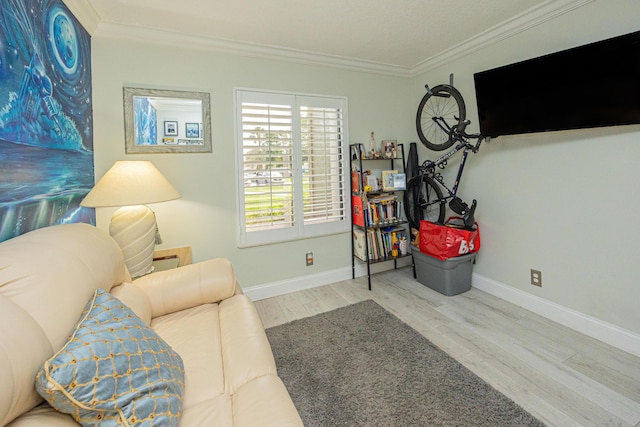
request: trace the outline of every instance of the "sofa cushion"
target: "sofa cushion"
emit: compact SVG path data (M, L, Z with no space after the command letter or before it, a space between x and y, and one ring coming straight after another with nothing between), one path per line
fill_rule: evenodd
M49 427L78 427L78 423L74 421L72 417L67 414L64 414L55 410L45 402L34 408L5 426L8 427L40 427L44 426Z
M275 360L261 320L254 304L246 295L237 295L222 301L219 305L219 313L222 359L224 364L225 382L225 392L235 394L237 390L254 379L266 375L277 375Z
M140 277L135 280L134 284L142 288L148 296L151 304L153 318L187 309L198 305L219 302L234 295L236 291L236 281L234 269L230 261L223 258L217 258L183 266L179 268L161 271Z
M225 374L223 370L222 351L220 346L219 309L218 304L204 304L192 308L173 313L153 319L151 325L161 338L167 342L175 351L179 353L184 363L186 388L183 397L183 407L184 413L191 407L205 400L212 399L224 393Z
M268 427L272 426L285 427L299 427L303 425L299 415L282 380L277 375L266 375L254 379L242 386L233 396L233 427Z
M149 326L152 318L152 308L148 297L144 291L141 288L130 283L124 283L111 289L110 292L113 295L133 311L140 319L144 321L145 325Z
M54 351L61 348L67 340L70 333L87 302L99 287L108 291L114 286L131 280L126 268L120 248L108 234L88 224L75 223L42 228L0 243L0 293L9 298L31 316L45 333ZM33 385L32 377L29 384Z
M184 387L184 369L181 357L125 305L109 293L98 289L87 305L67 344L51 358L46 361L36 377L36 389L57 410L70 414L84 426L107 421L135 425L152 420L163 425L178 426L182 410L182 395Z
M0 323L0 427L4 425L39 403L42 399L35 389L33 383L33 379L43 361L52 356L54 352L45 334L33 318L29 314L7 297L0 293L0 312L2 319Z
M235 426L233 418L233 397L229 395L224 394L216 397L205 400L195 405L185 408L181 422L181 426L207 427L210 426Z

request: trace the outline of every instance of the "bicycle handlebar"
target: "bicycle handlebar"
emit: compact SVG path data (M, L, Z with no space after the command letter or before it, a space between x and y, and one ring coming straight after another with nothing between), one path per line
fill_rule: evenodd
M468 119L464 121L458 126L458 124L452 128L451 132L456 133L458 138L466 142L467 139L484 139L480 133L470 134L466 133L466 127L472 122Z
M472 122L469 119L462 121L458 129L460 133L463 137L467 136L467 134L465 132L466 127Z

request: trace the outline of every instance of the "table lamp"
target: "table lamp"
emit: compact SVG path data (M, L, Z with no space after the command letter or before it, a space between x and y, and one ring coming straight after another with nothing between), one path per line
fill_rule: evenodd
M161 244L154 212L144 205L177 199L181 196L150 161L117 161L113 165L81 202L81 206L90 207L121 207L111 217L109 232L122 249L127 267L133 278L150 273L153 269L153 254L156 242Z

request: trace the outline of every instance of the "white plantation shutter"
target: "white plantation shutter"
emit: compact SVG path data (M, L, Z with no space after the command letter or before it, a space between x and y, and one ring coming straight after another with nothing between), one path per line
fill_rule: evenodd
M343 111L339 108L314 107L300 106L301 130L301 145L303 161L303 182L309 190L303 201L304 205L304 224L310 224L343 220L345 215L344 197L345 193L343 151L343 134L344 124Z
M288 227L292 227L294 223L293 196L292 109L291 105L283 105L252 103L242 103L242 122L243 134L242 138L245 211L245 226L248 231Z
M343 154L347 139L346 99L236 90L236 106L238 129L237 136L238 186L239 233L241 246L281 241L346 231L349 229L346 179L347 173Z

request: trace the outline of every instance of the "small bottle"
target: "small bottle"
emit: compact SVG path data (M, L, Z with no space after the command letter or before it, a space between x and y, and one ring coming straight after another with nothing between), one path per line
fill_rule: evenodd
M399 247L399 242L396 233L392 233L392 257L398 257Z
M407 247L407 241L406 237L403 236L400 241L399 248L401 256L402 255L406 255L407 253L408 248Z

